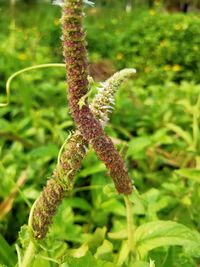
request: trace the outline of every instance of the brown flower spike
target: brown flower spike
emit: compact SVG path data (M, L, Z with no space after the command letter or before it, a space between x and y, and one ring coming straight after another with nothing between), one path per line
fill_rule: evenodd
M82 159L86 156L86 151L88 146L88 142L84 139L80 132L76 131L72 136L65 141L66 144L63 149L63 152L60 158L60 161L51 178L47 183L39 197L33 209L32 224L34 236L37 239L41 239L45 238L47 232L52 222L52 219L56 212L61 202L65 196L67 192L72 188L73 184L74 176L80 168ZM114 96L116 92L119 87L126 79L130 77L135 73L135 69L125 69L121 71L116 73L110 78L102 84L103 87L98 88L98 92L95 96L90 107L95 116L101 123L104 127L107 123L109 113L112 112L114 101Z
M67 79L69 87L68 92L69 103L72 116L73 116L78 129L86 140L91 143L97 154L100 160L104 162L115 184L117 191L126 195L131 194L132 190L132 182L128 175L128 172L124 165L123 161L119 154L116 150L111 140L104 131L99 121L94 116L89 107L87 99L88 87L88 78L87 80L88 72L87 67L88 67L86 46L85 37L85 33L82 25L83 11L83 0L66 0L63 9L62 23L63 27L63 49L66 60L67 75Z
M76 131L68 140L63 150L64 150L58 163L57 168L55 169L51 179L50 179L37 200L33 210L32 223L34 237L37 239L42 239L45 237L54 216L62 200L65 196L67 192L73 185L73 178L75 174L80 168L82 159L86 156L86 149L88 145L88 141L86 141L80 132ZM116 73L102 85L104 87L98 89L98 93L90 106L92 111L95 115L95 118L99 120L104 127L108 120L108 113L111 112L112 106L110 105L114 104L114 96L118 88L122 82L135 73L135 69L125 69L117 73ZM82 96L78 102L79 107L85 106L85 98ZM86 53L85 48L81 51L85 51L84 56Z
M33 234L36 239L42 239L45 237L51 223L52 223L52 219L65 196L68 191L72 188L74 175L80 169L81 161L85 157L86 153L86 147L88 143L85 141L80 133L76 132L67 140L68 142L60 161L51 178L47 183L42 192L37 200L33 211L32 222Z

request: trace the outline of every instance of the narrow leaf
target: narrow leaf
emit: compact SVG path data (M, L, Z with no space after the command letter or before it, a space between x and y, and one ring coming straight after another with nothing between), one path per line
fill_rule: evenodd
M191 179L199 183L200 183L200 169L181 169L177 170L174 172L181 176L186 178Z
M7 266L11 267L15 266L15 265L17 261L16 255L15 254L13 250L10 246L6 241L2 235L0 233L0 263L7 265Z

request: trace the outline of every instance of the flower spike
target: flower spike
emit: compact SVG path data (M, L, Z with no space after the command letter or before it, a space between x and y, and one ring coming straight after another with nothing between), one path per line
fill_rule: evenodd
M32 224L35 239L41 239L45 238L47 232L52 222L52 219L56 212L61 202L66 195L67 192L72 188L75 174L80 168L82 159L85 157L88 149L88 143L78 131L76 131L67 139L66 146L63 147L63 152L59 158L57 167L54 171L52 176L45 187L37 200L33 211ZM113 104L115 94L120 86L126 79L131 77L135 73L135 69L125 69L115 74L104 83L104 87L102 87L100 92L95 96L90 106L92 111L98 119L109 115L108 110L104 109L103 111L103 115L101 115L101 109L98 107L104 107L107 105L109 106ZM107 123L108 120L102 120L102 125Z

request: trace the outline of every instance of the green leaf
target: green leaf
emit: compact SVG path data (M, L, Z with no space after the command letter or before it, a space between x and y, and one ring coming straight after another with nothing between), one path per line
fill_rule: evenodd
M95 267L117 267L113 263L100 260L95 259L89 251L85 256L79 258L75 258L68 256L66 258L66 262L61 265L61 267Z
M113 196L114 195L116 195L116 189L113 183L110 183L106 185L103 187L103 193L109 197L109 198Z
M79 177L85 177L89 175L91 175L97 173L106 171L106 168L104 164L102 163L97 163L97 164L84 168L81 172L80 170Z
M117 264L118 266L122 266L123 262L124 263L128 256L129 252L128 244L127 241L123 241L120 248L118 255Z
M103 190L101 189L104 188L107 184L108 180L109 179L100 173L98 174L92 175L92 178L91 183L92 187L95 187L96 185L96 188L92 188L91 192L92 196L92 205L93 203L94 208L98 209L100 205L107 197L105 195Z
M16 255L15 254L13 250L1 234L0 235L0 263L5 264L10 267L16 266L15 265L17 261Z
M168 129L173 131L178 135L184 139L188 145L191 145L192 143L192 138L190 134L186 131L185 131L179 126L172 123L168 123L166 126Z
M27 247L29 243L30 237L29 233L29 229L27 225L23 225L20 229L19 235L19 239L23 249Z
M54 144L49 144L46 146L42 146L38 148L33 149L33 150L28 154L34 158L44 157L48 157L52 158L57 157L58 153L58 147Z
M8 132L12 130L12 125L6 120L2 118L0 118L1 131L3 128L3 132Z
M71 207L70 206L65 203L67 203L66 200L68 199L65 199L61 205L60 207L60 211L58 212L54 218L54 222L50 230L52 230L50 232L54 238L58 236L63 239L74 242L78 243L82 241L82 233L83 227L82 227L79 225L74 223L74 214Z
M107 229L108 228L104 227L102 228L97 228L92 236L86 243L91 251L94 252L95 252L97 248L101 245L105 237L105 236Z
M134 158L138 158L138 159L142 157L143 157L145 149L149 146L150 146L152 142L150 138L151 137L137 137L133 139L132 139L129 144L129 147L127 152L127 156L133 156Z
M83 244L83 245L76 249L74 249L68 250L70 256L77 258L79 258L85 256L88 251L88 249L89 249L87 244Z
M183 106L187 111L187 112L191 114L192 112L193 107L192 106L190 103L191 102L187 99L182 99L176 102L178 103L178 104Z
M152 135L151 140L154 142L152 143L160 144L158 145L163 144L169 144L173 143L173 138L168 135L167 136L168 129L166 128L162 128L158 130Z
M95 258L108 261L112 261L112 257L113 247L112 243L107 240L104 240L102 245L99 247L98 247L96 252L94 256L95 256Z
M131 195L129 197L130 201L134 204L133 206L134 214L145 214L145 212L147 208L147 201L145 201L145 199L140 195L136 189L135 189Z
M65 204L68 206L75 208L79 208L83 210L89 211L92 210L92 206L84 199L83 198L73 197L74 198L69 198L65 200Z
M41 258L38 256L37 258L36 256L33 262L33 265L30 267L39 267L37 266L46 267L52 267L52 263L49 261L45 259ZM43 255L45 256L49 255L46 253L48 255Z
M115 240L120 240L127 239L128 236L127 231L126 229L122 230L121 230L117 232L109 232L108 235L109 238Z
M111 213L121 216L126 216L126 211L125 207L121 202L114 198L110 199L102 203L100 207L101 208L103 212L107 213Z
M134 263L134 267L150 267L150 263L149 263L145 261L137 261Z
M171 221L163 221L160 220L146 223L137 228L135 235L137 246L139 252L142 257L147 254L147 252L155 248L163 246L172 246L176 245L183 246L186 252L190 255L194 257L200 257L200 235L198 232L191 230L187 227L181 224Z
M199 183L200 183L200 169L181 169L177 170L174 172L181 176L186 178L191 179Z

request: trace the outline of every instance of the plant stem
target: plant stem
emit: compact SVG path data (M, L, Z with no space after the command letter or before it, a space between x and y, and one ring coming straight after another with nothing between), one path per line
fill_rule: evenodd
M34 241L33 239L31 227L32 223L33 214L34 208L37 202L37 199L33 204L30 211L28 223L29 231L30 238L28 246L24 254L23 259L21 264L19 264L19 267L30 267L31 265L31 263L35 254L36 248L36 244L35 246Z
M10 101L10 86L11 82L13 79L14 78L22 73L32 70L38 69L40 68L57 67L61 67L61 68L65 67L65 64L55 63L48 63L50 64L45 64L37 65L30 67L22 69L21 70L16 72L11 75L7 81L6 85L6 89L7 99L6 103L0 103L0 107L4 107L9 105Z
M25 253L21 266L18 267L30 267L35 253L35 246L32 240L30 240L29 244Z
M124 195L124 199L126 207L127 217L127 222L128 238L128 244L130 252L133 255L135 255L135 247L134 232L133 215L132 208L132 204L128 196L129 195Z

